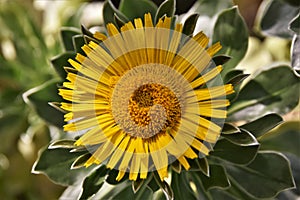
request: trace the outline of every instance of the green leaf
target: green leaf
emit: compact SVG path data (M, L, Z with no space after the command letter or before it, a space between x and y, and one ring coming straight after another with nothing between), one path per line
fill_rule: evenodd
M132 188L134 193L135 193L141 188L144 183L144 179L139 179L135 181L132 181Z
M259 144L255 144L247 146L243 146L235 144L227 140L223 139L222 139L218 141L214 147L214 150L209 154L212 156L220 158L236 164L240 164L243 165L247 164L252 161L255 157L259 147Z
M263 70L257 75L252 78L241 90L238 97L233 104L229 107L228 112L231 116L227 119L232 120L236 119L241 120L245 120L254 119L265 114L275 112L278 114L285 114L298 105L300 93L299 86L300 88L300 77L296 76L293 70L288 66L283 65L281 66L275 66L271 68Z
M77 53L81 53L79 54L85 55L84 51L80 48L85 44L85 42L84 37L81 35L77 35L72 37L73 45L75 49L76 54Z
M69 149L51 149L45 148L39 151L39 156L32 169L32 173L37 174L44 174L54 182L57 184L66 185L71 185L81 180L92 168L86 168L74 170L70 169L72 164L77 157L81 155L81 153L73 153L69 152Z
M199 16L199 14L195 14L191 15L188 17L184 23L184 24L183 28L182 33L188 36L192 36L195 28L196 26L197 21Z
M74 147L75 140L64 139L62 140L58 140L51 143L48 148L51 149L61 148L70 149L74 148L75 146Z
M292 41L291 52L291 64L293 68L299 76L300 74L300 33L297 35L295 35Z
M61 36L65 50L68 51L73 51L75 50L73 44L72 37L81 33L79 29L71 27L65 27L61 28Z
M223 129L222 130L222 134L230 134L239 133L240 131L240 129L232 124L228 123L224 123Z
M246 146L250 145L254 145L258 144L258 142L254 136L249 132L247 130L241 129L241 131L237 133L231 134L222 134L222 137L226 138L226 139L235 144L240 145L246 145Z
M296 17L292 19L292 20L289 24L289 29L293 31L297 34L299 35L300 33L300 12Z
M102 165L91 173L91 174L84 179L82 187L83 191L80 197L80 199L84 200L87 199L99 191L103 184L105 179L104 176L105 176L107 171L106 167Z
M230 177L229 176L229 180L231 184L231 185L228 189L220 191L222 190L218 189L214 189L211 191L210 192L214 198L216 194L217 193L213 190L218 190L219 192L218 196L219 195L222 195L221 198L226 198L226 200L228 199L237 200L258 200L258 198L255 198L251 195L246 192L243 188L239 187L239 183L238 183L233 179ZM222 192L221 194L219 193ZM217 197L216 199L218 199Z
M62 128L64 124L64 114L59 111L48 104L49 101L57 101L61 103L62 99L58 94L56 83L58 82L56 80L52 80L47 82L40 86L33 88L29 90L23 94L23 98L26 103L32 106L41 118L43 119L47 122L60 128Z
M159 19L165 15L168 17L173 17L175 13L176 5L176 1L174 0L165 0L158 8L156 13L155 16L155 23L157 23Z
M86 44L88 44L92 41L93 42L98 43L100 42L96 39L92 37L85 35L83 37Z
M297 0L282 0L282 1L287 3L293 6L298 7L300 6L299 1Z
M262 117L250 122L239 127L242 129L244 129L248 131L252 134L257 138L262 136L270 130L277 126L278 125L283 122L283 120L281 116L274 113L272 114L268 114Z
M77 185L72 185L67 187L64 191L59 198L59 199L63 200L74 199L79 199L80 196L82 191L82 185L80 184L75 184Z
M289 30L288 29L288 25L293 18L299 13L299 7L294 7L281 1L282 0L270 0L266 5L262 13L258 13L259 18L260 22L260 26L261 30L264 35L281 37L286 38L290 38L293 36L293 32Z
M133 199L140 200L138 199L145 200L152 200L153 198L153 193L150 188L147 187L147 184L143 185L141 189L136 193L134 193L131 186L132 186L130 181L126 181L115 187L113 189L105 193L108 193L106 194L101 196L97 196L97 194L94 199L104 199L123 200L129 200Z
M226 84L233 84L231 85L236 86L245 80L249 75L250 74L240 74L236 76L227 81Z
M300 139L300 123L299 121L296 121L292 122L286 122L282 124L277 128L260 138L261 148L261 149L266 150L274 150L286 153L291 153L296 155L300 158L300 147L299 143Z
M226 165L227 172L231 178L235 180L236 183L239 183L238 187L240 187L249 194L257 198L271 198L277 195L280 191L294 187L294 184L289 163L287 159L280 153L263 151L258 153L254 160L250 164L246 166L238 165Z
M66 52L61 54L60 54L56 56L51 59L51 63L54 68L58 74L62 79L65 79L67 74L65 70L64 69L65 66L70 66L69 62L68 64L68 59L73 58L77 55L76 54L75 52Z
M149 13L154 17L157 10L157 8L156 4L151 1L145 0L121 0L119 7L119 9L128 19L132 21L133 20L136 18L140 18L142 19L144 18L144 14Z
M228 55L232 57L224 66L223 74L226 74L229 70L233 68L239 63L246 53L248 45L248 34L247 27L237 8L238 7L234 7L223 11L218 17L214 28L213 39L213 43L220 42L223 48L217 54L224 54Z
M116 185L124 181L128 178L128 174L126 173L123 178L119 181L116 180L117 177L119 172L118 170L113 169L111 170L110 170L107 177L106 178L106 182L112 185Z
M213 188L220 188L224 189L230 187L230 183L228 179L224 168L220 165L212 165L214 164L210 165L210 176L206 176L200 173L193 172L192 174L193 176L197 176L200 178L204 188L207 191Z
M231 59L231 57L226 55L217 55L212 58L212 59L216 66L225 64L226 63Z
M225 83L226 83L233 79L233 78L241 75L244 74L243 71L244 70L234 69L232 70L230 70L224 77L224 79L223 79Z
M169 184L165 181L161 181L159 175L156 173L154 173L154 178L157 184L158 186L159 184L159 186L163 192L167 200L172 199L174 199L174 194L172 189ZM173 174L175 174L174 172Z
M84 166L87 161L87 160L91 158L92 154L88 153L86 153L80 156L72 163L71 168L72 169L78 169L82 167L84 167ZM74 152L79 152L77 151L69 151L73 153Z
M173 191L175 200L187 199L192 200L196 200L197 198L196 194L195 193L190 186L190 182L187 177L187 173L186 172L184 172L180 174L174 173L172 173L172 178L171 187ZM195 173L203 174L201 172L194 172ZM192 173L192 172L188 172L188 173Z
M217 14L221 11L223 11L223 10L233 6L233 4L232 0L220 0L216 1L206 0L198 0L198 3L195 12L202 14L200 15L205 15L211 17L215 16Z
M81 31L84 37L85 36L93 37L93 33L87 28L83 25L81 25Z
M126 22L122 21L115 12L114 16L114 20L118 27L120 28L126 24Z
M227 190L217 189L211 189L209 192L212 198L212 199L216 199L216 200L220 199L233 200L239 200L232 195L227 192ZM250 199L243 198L239 198L244 200L248 200ZM231 185L230 190L232 187Z
M129 20L129 19L117 9L116 9L111 1L112 0L109 0L105 2L103 6L103 12L102 10L103 19L106 26L108 23L112 23L117 26L116 22L115 21L115 14L124 22L128 22Z
M201 172L207 176L209 176L210 171L209 170L209 165L207 160L204 156L204 158L198 158L190 160L189 161L190 167L189 171L196 171Z
M300 197L300 157L293 154L287 153L285 153L285 157L286 155L291 165L292 172L296 187L295 189L289 191L291 192L295 194L293 195Z
M178 160L177 160L171 164L172 169L177 173L179 173L177 174L181 173L182 167Z

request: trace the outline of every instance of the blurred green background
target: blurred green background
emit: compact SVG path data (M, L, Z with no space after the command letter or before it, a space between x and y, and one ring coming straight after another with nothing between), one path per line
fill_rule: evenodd
M92 5L78 0L59 0L55 1L47 0L0 0L0 126L0 199L58 199L65 187L53 184L44 176L31 174L31 169L38 154L38 150L54 139L59 138L60 130L40 119L34 109L25 103L22 96L25 92L57 76L54 70L51 66L50 59L64 50L60 41L59 29L64 26L73 26L79 28L81 23L88 27L102 24L101 3L94 1ZM244 18L251 34L248 51L243 61L239 64L238 68L243 69L250 73L254 72L263 66L276 62L290 62L290 52L291 40L277 37L263 37L256 32L255 21L257 17L257 11L262 0L236 0L233 2L239 5L240 11ZM299 107L284 118L289 121L300 120ZM188 1L187 8L195 1Z

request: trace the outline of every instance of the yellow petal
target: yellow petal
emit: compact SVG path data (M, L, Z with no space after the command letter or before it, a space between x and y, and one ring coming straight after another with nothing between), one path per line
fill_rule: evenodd
M216 43L209 48L208 47L207 52L210 56L211 57L221 49L222 47L220 43L221 42L218 42Z
M152 18L150 13L146 13L144 16L144 19L145 27L153 27L153 25Z
M97 39L102 41L107 39L107 36L104 34L96 31L94 35L93 36Z
M206 83L212 79L220 73L222 69L222 66L220 65L211 70L207 73L205 75L201 76L192 82L191 85L194 88L196 88Z

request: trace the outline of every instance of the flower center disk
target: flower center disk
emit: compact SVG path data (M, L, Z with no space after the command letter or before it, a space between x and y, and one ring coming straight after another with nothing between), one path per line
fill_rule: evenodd
M156 127L162 129L157 133L162 133L166 131L167 128L175 128L179 124L181 115L180 104L175 94L168 88L164 86L159 84L152 83L150 84L146 84L138 88L133 94L130 98L129 107L129 112L132 120L139 126L148 126L152 123L159 126ZM151 135L139 134L132 134L133 136L142 137L150 137L155 135L154 131ZM155 130L155 126L151 128Z
M112 113L116 123L117 123L124 132L134 137L149 138L161 133L165 133L167 129L172 129L176 131L179 127L182 114L182 109L184 108L185 102L182 91L186 91L187 84L184 84L183 78L174 70L168 67L158 64L145 64L127 71L117 82L113 91L111 102Z

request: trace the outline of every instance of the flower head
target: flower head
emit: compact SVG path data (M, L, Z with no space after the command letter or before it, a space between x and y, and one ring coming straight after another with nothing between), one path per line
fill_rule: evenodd
M171 29L171 18L166 17L162 19L154 26L150 14L146 14L144 18L144 25L141 19L134 19L134 25L130 22L121 27L121 32L112 24L107 24L108 37L101 33L95 33L94 37L103 42L99 43L92 42L82 47L86 55L77 54L75 60L69 59L70 64L75 68L74 72L69 72L67 78L68 82L63 83L64 88L59 89L59 93L67 102L63 102L61 107L67 111L65 118L69 123L64 126L64 131L84 131L83 135L76 141L75 145L85 145L92 155L85 165L98 164L104 164L111 169L115 168L120 172L116 180L120 180L128 171L130 180L145 179L149 171L157 171L162 180L168 176L168 166L176 159L187 170L190 166L188 160L207 155L218 138L221 131L222 119L226 118L226 107L230 102L225 99L226 95L233 93L232 85L223 85L218 73L222 70L222 66L214 66L210 59L222 46L218 43L206 49L209 39L201 32L192 37L185 36L182 32L182 24L176 24L174 30Z

